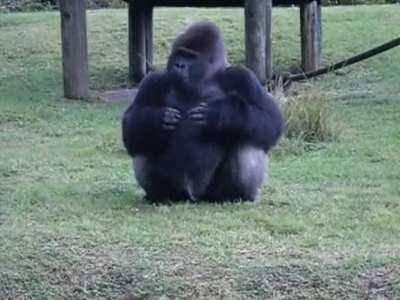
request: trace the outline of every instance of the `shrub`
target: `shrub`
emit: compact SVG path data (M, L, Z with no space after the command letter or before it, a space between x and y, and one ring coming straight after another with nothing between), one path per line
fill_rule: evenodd
M320 148L324 142L328 142L338 138L340 132L340 128L332 112L332 108L328 97L319 90L311 86L309 86L294 95L285 95L278 86L273 93L280 105L285 119L286 129L286 133L280 144L279 152L286 153L299 154L305 150Z
M59 0L0 0L0 10L7 11L30 11L43 10L54 9L58 8ZM86 0L86 4L87 8L93 9L102 8L114 8L125 7L126 3L121 0Z
M296 96L282 97L280 98L281 103L286 122L286 134L288 138L300 138L307 142L320 142L331 140L335 135L335 131L331 124L330 120L332 113L330 104L326 96L316 89L309 89Z
M0 0L0 7L2 11L32 11L49 9L53 8L50 1L28 0Z
M396 3L396 0L322 0L323 5L325 6L329 6L348 5L364 5L383 4L387 4Z

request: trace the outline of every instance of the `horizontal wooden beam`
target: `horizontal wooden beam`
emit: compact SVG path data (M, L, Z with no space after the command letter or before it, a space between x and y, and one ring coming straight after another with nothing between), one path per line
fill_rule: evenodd
M170 7L244 7L245 1L247 0L124 0L127 2L142 2L146 4L151 6ZM298 5L305 2L309 2L312 0L273 0L273 6L285 6Z

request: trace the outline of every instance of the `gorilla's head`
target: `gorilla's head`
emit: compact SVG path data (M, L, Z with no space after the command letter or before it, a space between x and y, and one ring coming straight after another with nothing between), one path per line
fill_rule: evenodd
M198 22L188 27L186 31L179 35L173 44L171 53L169 57L167 66L168 72L174 77L177 88L186 89L195 89L207 80L212 78L217 71L226 67L227 63L224 44L219 28L214 24L210 22Z

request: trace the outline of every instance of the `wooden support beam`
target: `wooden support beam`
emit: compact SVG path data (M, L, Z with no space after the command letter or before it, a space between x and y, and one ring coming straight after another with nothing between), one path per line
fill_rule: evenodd
M272 0L267 0L266 3L266 35L265 33L266 39L265 45L266 53L266 79L268 80L272 79L273 71L273 63L272 42L272 28L273 24L272 19L272 10L273 4Z
M146 73L146 25L145 19L146 19L144 2L138 0L133 2L129 2L128 9L129 43L129 75L128 77L129 85L133 85L135 83L139 83L144 77Z
M257 76L261 83L265 84L266 80L266 13L267 9L266 0L246 0L245 5L245 29L246 39L245 37L246 45L246 64Z
M153 6L166 7L243 7L246 0L147 0L148 4L150 2ZM288 6L297 5L303 0L273 0L273 5L275 6L279 5L280 6ZM135 0L124 0L128 2L131 1L137 1Z
M322 0L321 1L317 1L317 10L318 32L318 36L319 56L318 65L321 66L322 64L322 47L323 39L322 20Z
M85 1L79 0L61 0L60 3L61 25L62 49L63 68L64 90L64 94L66 98L78 99L89 98L89 93L88 55L87 44L86 21L86 14Z
M153 68L153 56L154 58L153 51L153 8L152 6L148 6L146 7L145 16L145 25L146 35L145 39L146 47L146 73L150 72Z
M243 7L244 1L247 1L245 0L151 0L152 3L153 1L154 6L175 7ZM133 0L128 0L131 1Z
M300 4L300 15L301 37L302 66L304 71L307 72L312 71L317 69L319 65L321 60L320 45L320 33L321 33L319 17L318 8L318 3L314 0L310 2L305 1Z

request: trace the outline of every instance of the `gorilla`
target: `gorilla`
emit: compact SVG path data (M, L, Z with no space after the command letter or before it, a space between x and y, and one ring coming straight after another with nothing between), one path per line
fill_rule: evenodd
M187 30L176 38L165 71L151 73L143 81L133 102L124 113L122 121L122 134L124 144L129 154L133 158L135 175L138 183L145 190L147 200L154 202L169 200L248 201L255 201L267 172L268 152L277 142L283 131L283 120L281 112L272 98L251 71L243 67L228 66L224 44L219 28L211 22L200 22L189 26Z

